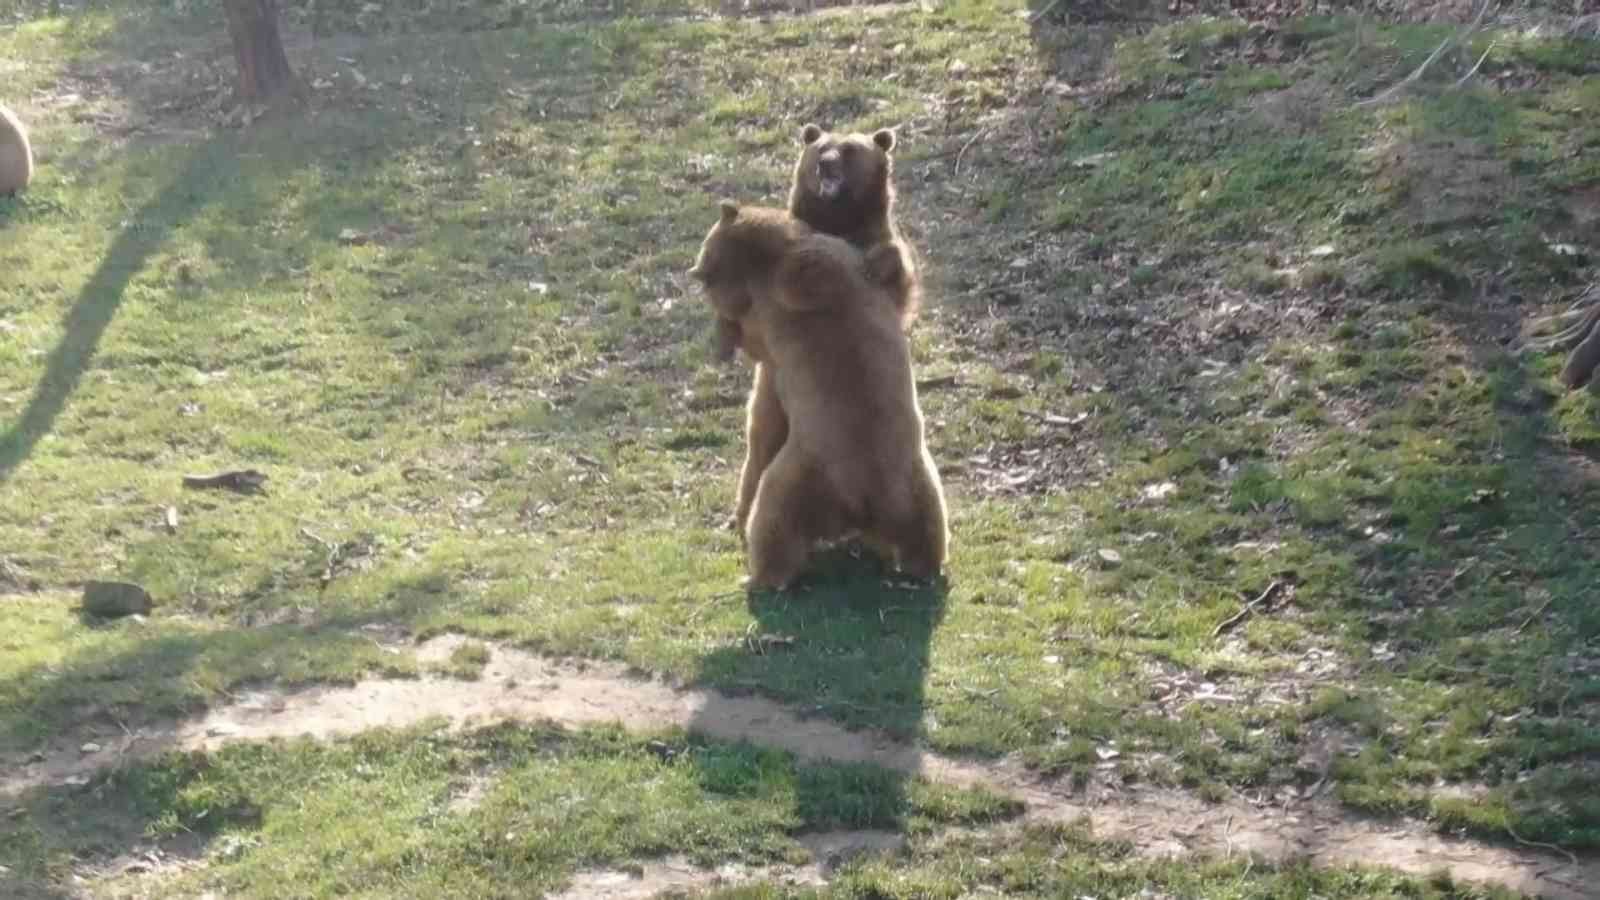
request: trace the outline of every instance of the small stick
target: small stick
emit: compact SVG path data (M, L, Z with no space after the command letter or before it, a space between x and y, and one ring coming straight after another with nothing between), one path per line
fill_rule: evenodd
M1052 0L1048 4L1032 14L1028 18L1029 24L1033 24L1039 21L1056 7L1060 4L1061 0Z
M1519 843L1526 846L1542 848L1556 851L1566 856L1572 866L1577 867L1579 862L1575 854L1564 848L1554 844L1527 840L1522 838L1512 829L1508 822L1505 827L1509 835Z
M954 167L953 175L959 175L962 160L966 152L971 146L988 133L989 128L982 128L971 137L963 146L957 155Z
M744 591L730 591L710 595L694 609L686 620L686 624L692 624L696 622L700 615L713 604L721 600L732 599L743 595Z
M1381 103L1405 87L1417 81L1432 64L1447 48L1477 32L1493 0L1484 0L1472 24L1463 32L1447 36L1423 62L1408 76L1378 95L1355 104L1357 107Z
M1460 88L1476 74L1492 50L1497 46L1498 40L1496 39L1490 43L1475 65L1463 76L1454 85L1455 88Z
M1543 603L1521 623L1518 627L1514 629L1513 634L1520 635L1537 619L1546 611L1551 604L1553 598L1547 600Z
M1275 580L1258 596L1249 602L1237 613L1217 625L1213 632L1212 638L1220 636L1237 625L1254 612L1256 608L1270 599L1285 585L1282 581Z

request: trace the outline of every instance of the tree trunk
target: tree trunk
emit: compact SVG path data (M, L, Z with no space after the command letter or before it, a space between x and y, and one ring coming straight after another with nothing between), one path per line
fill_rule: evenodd
M270 99L288 88L293 83L293 75L283 48L278 28L277 0L226 0L228 23L239 71L238 96L241 101L257 101Z

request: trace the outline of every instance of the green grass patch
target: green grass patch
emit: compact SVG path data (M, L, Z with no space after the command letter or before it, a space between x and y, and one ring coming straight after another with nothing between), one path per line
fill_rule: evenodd
M0 585L0 749L20 756L107 718L132 725L222 702L243 685L415 676L429 665L374 643L370 626L469 639L441 671L474 678L488 639L557 655L611 659L716 689L757 692L827 718L970 755L1013 755L1072 778L1182 785L1210 798L1301 789L1326 775L1350 807L1417 814L1482 835L1594 846L1600 812L1580 801L1597 746L1593 534L1600 495L1587 473L1598 427L1591 394L1551 396L1551 358L1522 362L1498 342L1518 318L1591 280L1596 81L1557 45L1505 43L1491 55L1498 89L1421 84L1393 106L1353 106L1437 45L1440 28L1372 25L1357 49L1349 20L1306 20L1261 37L1224 20L1198 19L1125 35L1107 59L1109 81L1054 79L1013 4L964 2L853 19L561 19L547 3L440 27L445 8L330 6L330 28L360 36L296 58L316 84L311 114L220 130L196 108L198 71L181 67L113 80L82 115L39 103L35 140L48 149L34 187L0 211L0 555L40 590ZM682 275L722 196L779 203L805 120L848 131L906 122L896 164L902 217L926 257L930 312L914 331L918 376L956 375L920 396L952 507L953 555L945 585L911 587L848 548L825 555L800 591L747 597L736 591L745 558L725 524L738 471L747 369L712 364L705 309ZM785 859L793 829L975 821L1000 815L987 800L921 793L867 769L799 770L754 750L697 750L694 780L628 744L590 765L517 750L519 791L559 804L558 775L601 791L611 812L565 835L508 788L461 826L422 827L475 743L374 737L383 766L355 780L356 749L237 749L220 756L238 777L185 774L148 805L129 787L118 808L161 829L287 830L202 875L248 894L282 866L314 891L383 892L392 874L436 857L467 894L555 884L556 873L681 846L707 858ZM27 97L50 91L70 68L204 55L220 33L215 16L110 6L5 31L0 58L23 60ZM71 611L83 580L138 580L158 601L145 620L89 624ZM1176 891L1366 883L1223 866L1194 882L1175 869L1129 868ZM18 837L30 878L56 879L85 843L68 834ZM252 466L270 476L259 495L184 489L180 476ZM647 774L694 813L677 822L616 785ZM1093 892L1121 875L1037 870L1040 882ZM152 124L125 142L96 131L118 109ZM309 776L257 791L265 773L335 771L325 799ZM343 803L387 817L372 851ZM1219 634L1218 626L1277 581L1277 601ZM338 852L293 856L315 837Z

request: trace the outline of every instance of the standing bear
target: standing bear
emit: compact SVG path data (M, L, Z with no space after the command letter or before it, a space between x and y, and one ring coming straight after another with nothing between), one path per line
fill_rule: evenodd
M726 199L689 274L702 285L718 319L736 323L740 348L769 373L768 389L794 426L761 472L744 526L752 587L786 588L801 571L815 542L859 532L868 544L891 553L901 570L916 578L933 578L943 567L948 541L945 503L938 473L924 442L924 422L917 398L899 294L878 280L888 263L840 238L817 231L782 209L740 206Z
M921 303L920 276L911 246L901 238L894 217L893 151L897 142L893 130L835 135L810 122L801 128L802 149L794 167L788 201L789 214L819 232L837 237L864 252L868 279L888 289L903 330L909 330ZM789 418L777 392L771 365L758 360L747 408L747 452L740 476L734 524L743 536L762 474L789 437ZM731 357L738 335L719 320L718 329L721 358Z

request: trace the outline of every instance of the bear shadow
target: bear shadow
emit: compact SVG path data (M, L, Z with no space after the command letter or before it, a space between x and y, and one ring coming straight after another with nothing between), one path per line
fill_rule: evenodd
M751 744L796 751L794 797L800 831L857 830L904 831L910 810L907 782L917 774L904 747L923 734L932 638L945 613L949 587L947 579L915 580L891 571L871 552L851 543L816 551L802 578L787 591L747 590L746 604L752 620L744 635L702 657L697 683L716 690L688 725L691 735L727 734L729 720L749 721L749 708L733 709L752 695L776 702L771 719L750 730L767 730L745 739ZM901 765L890 768L872 763L893 755ZM721 773L707 771L706 784L726 782ZM842 745L857 759L841 758L834 752Z

